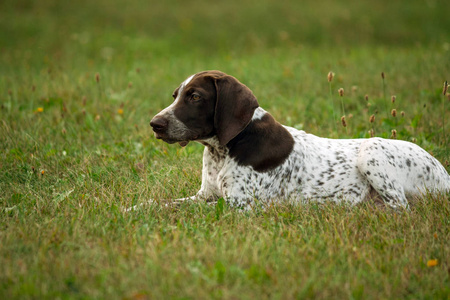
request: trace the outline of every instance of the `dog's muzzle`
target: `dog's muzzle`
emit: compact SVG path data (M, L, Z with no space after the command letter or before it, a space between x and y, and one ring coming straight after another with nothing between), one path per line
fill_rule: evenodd
M156 116L151 120L150 125L155 133L156 137L156 138L161 139L166 133L168 128L169 122L166 118L160 116Z

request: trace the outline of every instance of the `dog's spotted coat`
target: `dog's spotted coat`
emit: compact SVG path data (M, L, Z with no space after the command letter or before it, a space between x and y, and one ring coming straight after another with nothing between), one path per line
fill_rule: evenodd
M205 71L191 76L174 91L174 103L154 117L151 122L156 137L170 143L179 142L183 147L190 141L198 141L206 146L204 151L201 190L194 196L185 199L215 200L222 196L231 206L249 209L256 203L273 203L279 201L301 202L308 201L344 201L354 204L370 199L381 198L388 205L394 208L408 208L408 200L429 192L450 192L450 176L438 161L417 145L403 141L377 138L365 139L325 139L279 124L273 117L259 106L253 93L235 78L218 71Z

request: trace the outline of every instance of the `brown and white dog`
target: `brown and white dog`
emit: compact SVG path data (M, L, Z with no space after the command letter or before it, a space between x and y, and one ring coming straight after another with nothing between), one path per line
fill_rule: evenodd
M190 141L196 141L205 145L201 189L195 196L177 200L197 199L214 200L222 197L232 206L248 209L256 203L274 203L280 201L298 202L331 200L337 202L345 201L354 204L377 197L393 208L408 208L408 199L426 192L446 192L450 190L450 176L438 161L417 145L403 141L377 138L365 139L331 139L321 138L280 124L271 115L261 108L251 90L235 78L219 71L204 71L188 77L173 93L174 102L155 116L150 123L157 138L169 143L178 143L184 147Z

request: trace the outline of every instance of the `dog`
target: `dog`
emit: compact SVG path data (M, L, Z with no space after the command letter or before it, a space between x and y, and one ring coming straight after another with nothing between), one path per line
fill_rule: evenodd
M204 144L202 182L199 192L194 196L175 200L179 201L199 199L212 202L222 197L230 206L248 210L257 203L268 204L284 201L299 203L310 201L323 201L347 202L353 205L372 199L381 199L388 206L396 209L409 207L409 200L429 192L438 193L450 191L450 176L440 162L420 147L410 142L378 138L360 139L334 139L322 138L278 123L270 114L260 107L255 96L250 89L235 78L220 71L203 71L187 78L173 93L174 102L155 116L150 123L156 137L170 144L175 143L185 146L192 140Z

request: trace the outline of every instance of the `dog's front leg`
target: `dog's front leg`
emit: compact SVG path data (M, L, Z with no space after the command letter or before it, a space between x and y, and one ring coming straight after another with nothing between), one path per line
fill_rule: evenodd
M187 197L184 198L180 198L171 200L165 200L161 201L163 205L167 207L172 206L178 206L185 201L193 201L197 199L197 195L193 196ZM159 203L159 201L152 199L151 199L147 201L124 209L124 212L128 212L136 210L145 206L150 205L155 203Z
M152 199L143 203L138 204L128 208L124 209L125 212L128 212L136 210L143 207L143 206L150 205L156 203L160 203L166 207L173 206L177 207L181 205L183 202L188 201L204 201L211 205L217 204L217 199L219 198L213 195L209 195L205 193L200 190L196 195L187 197L174 199L172 200L167 200L159 201Z

